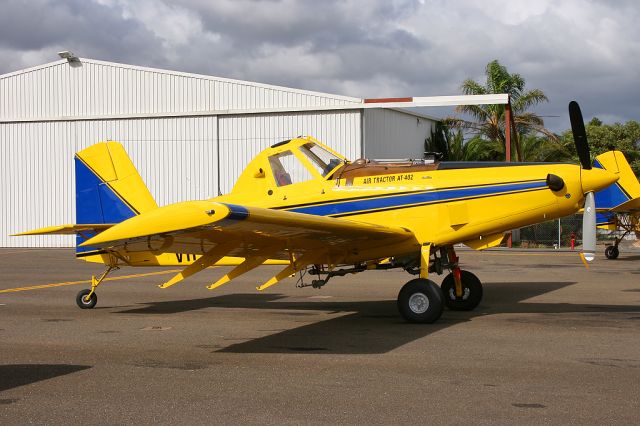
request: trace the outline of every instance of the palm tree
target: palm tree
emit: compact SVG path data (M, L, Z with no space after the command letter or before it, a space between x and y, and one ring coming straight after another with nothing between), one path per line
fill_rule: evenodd
M570 145L563 144L557 137L554 139L527 134L519 140L522 152L522 157L523 161L536 162L548 162L569 161L573 160L572 153L576 151L573 148L573 139Z
M438 121L431 131L430 136L425 139L425 151L441 153L443 161L498 161L504 158L504 146L500 144L497 140L484 139L478 136L465 141L463 132L460 128L454 132L451 128Z
M462 161L467 160L466 155L466 146L463 133L461 129L458 129L454 134L448 126L440 122L436 122L435 127L430 131L430 136L426 138L424 147L426 152L433 152L440 153L443 161Z
M485 72L487 77L485 86L471 79L465 80L460 87L465 95L477 95L501 93L506 93L510 95L511 103L516 131L514 136L517 158L518 162L523 160L520 138L528 134L541 134L555 140L556 136L550 131L544 127L543 119L536 114L526 110L548 99L540 89L525 90L525 80L518 74L510 74L505 67L496 60L492 60L487 66ZM464 105L456 107L456 112L465 113L473 117L476 121L468 121L458 118L449 118L444 122L449 125L471 129L475 133L487 139L500 142L502 146L506 146L505 129L505 105Z

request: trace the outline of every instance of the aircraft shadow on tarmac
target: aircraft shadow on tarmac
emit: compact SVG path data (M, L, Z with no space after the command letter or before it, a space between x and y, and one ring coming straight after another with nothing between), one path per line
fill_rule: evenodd
M404 322L397 312L396 300L353 302L291 301L285 296L277 294L238 294L190 300L145 303L145 307L116 311L116 313L137 314L171 314L209 308L258 309L271 310L275 313L301 317L305 325L228 346L214 351L236 353L307 353L330 354L374 354L385 353L411 342L452 326L469 321L478 316L505 313L537 313L546 314L579 313L602 314L614 312L639 313L640 307L620 305L607 305L523 302L524 300L575 284L575 282L520 282L516 283L484 283L485 299L476 310L469 312L446 311L436 324L409 324ZM323 321L313 322L313 314L304 311L316 311L345 314Z
M0 392L21 386L69 374L91 368L91 366L66 364L13 364L9 365L0 365Z
M639 261L640 259L640 255L629 255L625 256L623 253L622 256L614 260L614 262L627 261Z

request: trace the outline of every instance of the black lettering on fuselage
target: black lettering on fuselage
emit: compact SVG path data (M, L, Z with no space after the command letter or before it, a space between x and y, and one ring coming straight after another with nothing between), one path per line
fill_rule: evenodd
M184 258L185 262L189 262L197 260L197 256L198 255L186 253L188 254L179 253L175 253L176 257L178 263L182 263Z

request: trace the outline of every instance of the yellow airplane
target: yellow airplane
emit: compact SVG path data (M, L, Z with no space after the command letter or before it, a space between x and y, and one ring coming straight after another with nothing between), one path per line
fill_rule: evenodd
M442 315L444 305L454 310L472 310L481 302L483 285L473 273L460 269L454 245L461 242L477 251L498 245L508 230L573 214L585 206L584 225L593 241L584 243L583 259L592 260L595 253L595 214L592 194L614 183L619 178L609 171L591 168L590 161L581 160L582 166L563 163L486 163L440 162L427 160L379 161L362 159L352 162L311 137L301 137L276 143L259 154L246 168L229 194L206 200L190 201L158 207L122 146L115 142L98 143L75 154L77 224L38 229L20 235L77 233L77 258L106 264L106 271L98 278L93 277L91 288L80 291L75 301L82 308L93 308L97 301L96 289L110 271L121 266L182 265L186 268L159 287L165 289L210 266L233 265L233 269L207 288L214 289L263 264L281 264L285 268L256 288L261 291L300 271L316 276L311 285L320 288L331 278L369 270L401 268L416 276L401 288L397 301L400 313L409 322L432 323ZM590 157L579 108L575 102L570 105L572 123L579 121L583 129L575 137L581 159ZM450 272L439 287L428 278L430 273Z
M605 249L605 256L609 259L616 259L619 255L619 243L632 232L640 236L640 183L623 155L620 151L610 151L595 157L594 166L598 168L607 170L617 175L619 179L616 183L595 193L595 202L597 214L596 219L597 226L602 229L606 229L616 233L613 245L608 245Z

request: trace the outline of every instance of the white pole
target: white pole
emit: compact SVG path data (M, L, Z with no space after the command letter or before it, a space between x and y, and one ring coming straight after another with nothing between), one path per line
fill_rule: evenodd
M561 221L562 220L558 219L558 250L561 246Z

